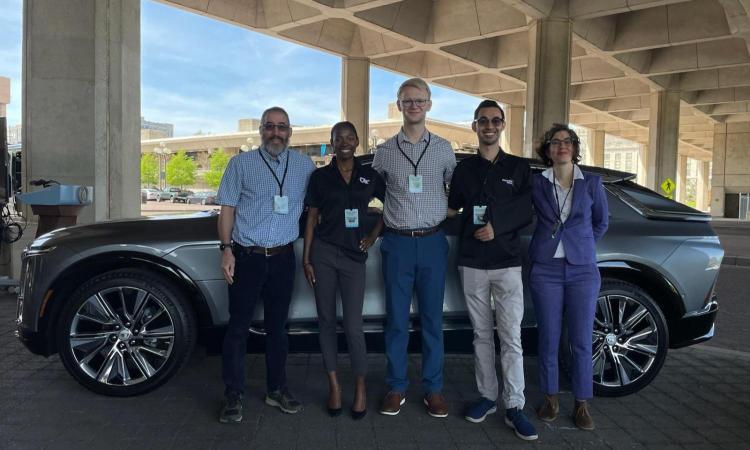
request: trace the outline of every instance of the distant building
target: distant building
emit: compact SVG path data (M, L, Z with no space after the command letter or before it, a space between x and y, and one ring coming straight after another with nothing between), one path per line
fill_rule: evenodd
M174 124L162 123L147 121L142 115L141 120L141 140L147 139L170 138L174 136ZM146 136L152 136L150 137L144 137L144 131L147 131Z
M7 126L7 141L9 145L16 144L22 144L22 124L18 124L13 126Z

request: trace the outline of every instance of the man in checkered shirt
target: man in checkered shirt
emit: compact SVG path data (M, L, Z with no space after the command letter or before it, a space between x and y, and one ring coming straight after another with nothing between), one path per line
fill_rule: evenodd
M422 384L425 395L423 401L429 414L434 417L448 417L448 407L441 393L443 385L443 340L442 325L443 301L448 250L448 243L440 224L446 219L447 205L446 187L450 182L456 163L455 155L448 141L429 132L425 126L426 114L431 109L430 90L428 85L418 77L404 81L397 92L397 105L403 116L403 126L400 132L377 148L372 167L384 177L387 186L384 207L385 232L381 243L382 265L385 285L387 322L385 334L388 392L381 405L381 414L396 415L405 401L405 395L408 385L407 372L408 364L409 316L412 293L416 288L423 344Z

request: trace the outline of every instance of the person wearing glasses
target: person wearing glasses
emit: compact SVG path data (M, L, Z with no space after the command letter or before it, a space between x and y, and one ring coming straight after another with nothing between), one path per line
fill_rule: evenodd
M299 219L302 212L307 183L316 166L309 157L288 148L292 131L288 114L281 107L272 107L263 112L259 129L262 145L258 150L241 153L231 159L227 166L218 191L217 202L221 207L218 223L221 257L221 270L228 284L229 320L222 351L222 376L225 387L225 400L218 419L223 423L237 423L242 420L244 387L244 365L248 333L257 302L263 299L266 340L265 358L266 362L267 388L265 403L289 414L298 413L303 407L288 390L285 370L288 347L286 327L295 274L295 257L292 243L299 237Z
M367 369L367 356L362 323L367 253L384 227L381 215L374 225L367 219L368 204L374 197L384 201L385 186L381 176L372 167L360 165L354 155L359 143L356 129L350 121L336 123L331 130L331 145L335 155L327 166L317 169L311 176L307 192L306 203L309 207L305 229L303 261L305 277L314 290L320 329L319 338L323 359L329 382L328 413L333 417L340 415L342 410L341 390L337 374L337 293L342 297L343 325L355 380L354 401L350 412L356 421L366 416L366 400L365 377Z
M448 216L455 216L462 208L458 267L468 312L474 331L475 377L480 397L466 410L465 419L475 424L484 421L487 415L497 412L498 384L495 366L494 328L496 324L500 345L500 356L503 382L502 401L505 408L504 422L523 440L535 440L539 435L522 411L525 404L523 354L521 342L521 324L524 312L524 302L520 248L520 231L532 222L531 184L532 174L530 166L524 159L505 153L498 142L505 127L504 112L496 101L484 99L475 110L472 130L478 135L479 154L464 159L458 164L453 175L449 192Z
M442 394L443 382L443 302L448 250L448 243L441 226L447 214L447 188L457 161L450 142L426 130L426 116L432 105L430 88L422 79L412 78L403 82L397 93L397 106L403 117L403 125L399 133L377 147L372 166L386 181L386 196L384 204L385 232L380 246L385 289L387 321L385 331L388 391L382 402L380 412L386 415L397 415L404 403L408 384L407 372L408 362L407 348L409 340L411 295L416 291L422 339L422 387L425 394L423 400L428 413L434 417L448 417L448 406Z
M529 257L531 262L530 285L538 324L540 389L545 396L543 403L537 412L540 419L547 422L555 421L559 413L558 386L558 351L563 319L565 317L572 356L571 378L574 397L573 420L577 427L584 430L594 430L594 424L587 403L593 396L592 361L592 339L594 315L601 280L596 257L596 243L605 233L608 227L608 205L601 177L582 171L578 166L580 159L580 142L576 133L567 125L555 124L545 134L537 153L548 168L533 178L533 201L537 216L537 223L529 248Z

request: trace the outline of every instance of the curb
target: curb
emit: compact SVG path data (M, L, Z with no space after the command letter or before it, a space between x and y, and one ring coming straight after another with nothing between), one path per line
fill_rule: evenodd
M750 257L736 256L724 256L721 265L731 266L735 266L750 267Z

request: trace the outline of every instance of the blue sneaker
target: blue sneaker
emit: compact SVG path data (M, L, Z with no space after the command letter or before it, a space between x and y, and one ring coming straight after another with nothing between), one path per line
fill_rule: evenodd
M520 438L527 441L536 440L538 437L535 427L531 424L522 411L517 408L506 409L505 423L507 425L515 430L515 434Z
M465 419L474 423L479 423L485 420L486 416L494 413L497 411L496 402L483 397L481 397L469 407L465 415Z

